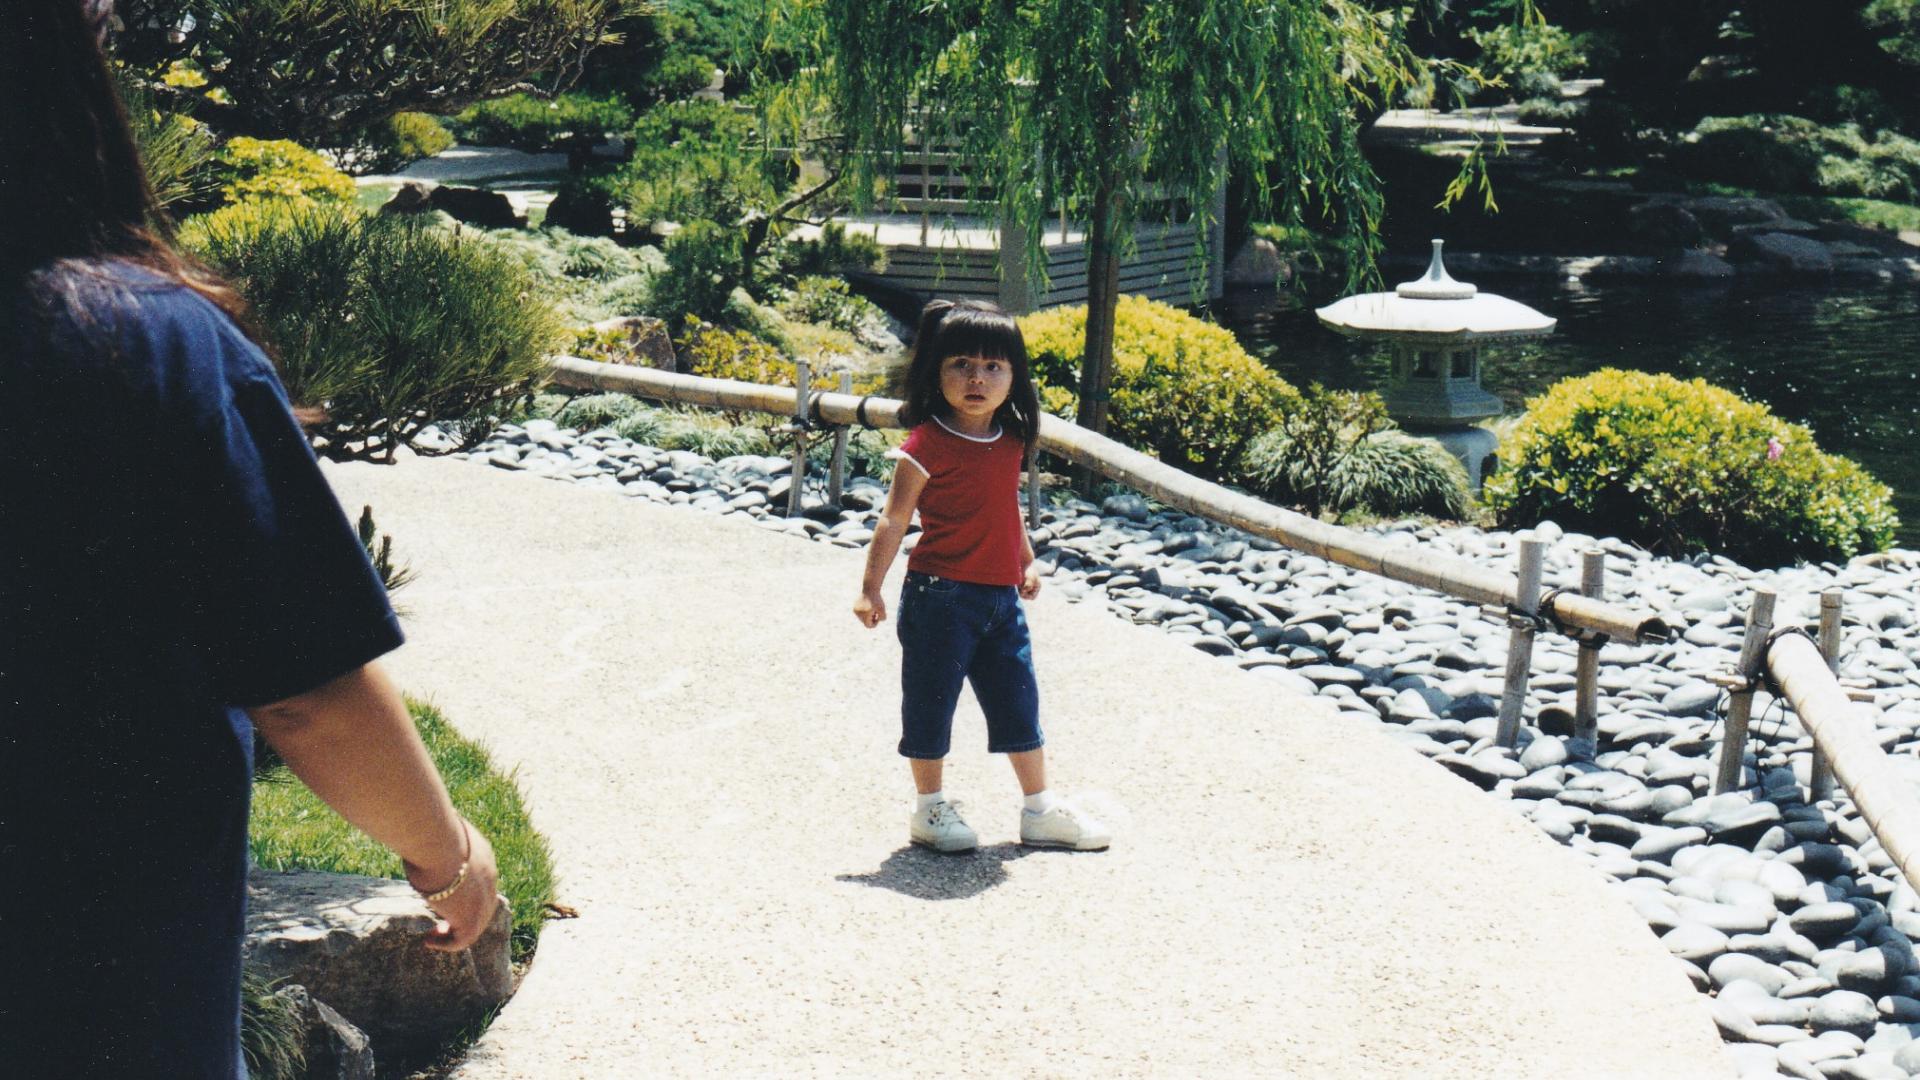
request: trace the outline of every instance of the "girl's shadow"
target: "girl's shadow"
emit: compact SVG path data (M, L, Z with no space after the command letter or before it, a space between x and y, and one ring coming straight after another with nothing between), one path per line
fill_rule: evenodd
M965 854L943 854L910 844L892 853L875 872L837 875L835 880L888 889L913 898L936 901L973 897L1008 880L1005 864L1032 854L1036 850L1013 842L982 846Z

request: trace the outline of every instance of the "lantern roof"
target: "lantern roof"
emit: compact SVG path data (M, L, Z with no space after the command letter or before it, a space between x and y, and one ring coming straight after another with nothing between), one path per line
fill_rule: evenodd
M1453 280L1442 263L1442 240L1434 239L1430 264L1422 278L1400 284L1394 291L1349 296L1316 310L1321 323L1331 329L1351 337L1431 345L1457 345L1480 341L1534 338L1550 334L1558 321L1516 301L1480 291L1474 285Z

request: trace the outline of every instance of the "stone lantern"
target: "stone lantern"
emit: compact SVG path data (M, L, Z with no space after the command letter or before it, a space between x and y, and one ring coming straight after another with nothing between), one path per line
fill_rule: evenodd
M1383 396L1389 416L1411 433L1436 440L1464 463L1473 490L1478 491L1498 439L1475 422L1502 414L1502 401L1481 386L1481 349L1488 342L1543 337L1552 332L1557 321L1515 301L1479 291L1476 286L1451 279L1442 262L1442 240L1432 240L1432 259L1424 276L1387 292L1349 296L1316 311L1323 325L1352 338L1387 342L1392 348L1391 380Z

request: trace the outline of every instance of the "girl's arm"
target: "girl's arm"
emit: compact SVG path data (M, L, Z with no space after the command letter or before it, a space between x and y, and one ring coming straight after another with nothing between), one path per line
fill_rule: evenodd
M1041 587L1041 578L1036 565L1036 557L1030 537L1023 524L1022 530L1023 550L1022 562L1023 572L1023 581L1019 588L1019 595L1025 599L1034 599L1039 594Z
M909 527L918 500L928 479L911 461L901 461L896 468L885 508L874 529L874 535L870 543L860 597L854 605L854 613L864 626L874 627L887 618L885 604L881 594L882 585Z

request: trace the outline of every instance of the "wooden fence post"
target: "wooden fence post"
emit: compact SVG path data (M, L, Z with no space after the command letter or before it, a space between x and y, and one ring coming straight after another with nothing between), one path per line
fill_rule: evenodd
M1713 789L1715 795L1739 789L1754 691L1753 683L1764 660L1771 631L1776 594L1770 590L1756 589L1746 616L1745 635L1735 676L1740 681L1731 694Z
M1575 757L1589 761L1597 749L1597 679L1602 642L1583 638L1577 652L1575 719L1572 745ZM1581 595L1594 600L1604 599L1605 585L1605 551L1595 548L1582 553Z
M1844 593L1838 589L1830 589L1821 593L1820 610L1819 646L1831 672L1838 673ZM1816 742L1812 750L1812 763L1809 787L1810 801L1817 802L1833 797L1834 779L1831 762Z
M1496 743L1503 747L1512 747L1517 737L1527 693L1532 651L1536 630L1531 624L1516 623L1511 631L1503 692L1496 731ZM1518 585L1515 608L1530 617L1538 613L1543 570L1544 543L1530 533L1520 538Z
M788 518L799 515L802 508L802 497L806 474L808 403L810 392L810 370L807 362L800 361L796 363L796 394L794 420L794 442L787 512Z
M849 428L845 425L838 425L835 430L832 463L829 481L828 506L837 510L841 506L849 435ZM840 371L837 388L841 394L851 394L852 377L849 371Z

